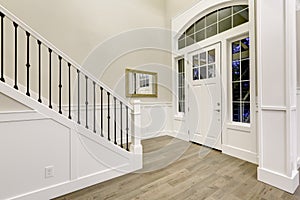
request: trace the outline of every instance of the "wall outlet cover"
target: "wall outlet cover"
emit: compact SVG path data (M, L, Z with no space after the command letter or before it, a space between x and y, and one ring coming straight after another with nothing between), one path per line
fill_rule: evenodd
M45 167L45 178L50 178L54 176L54 166L47 166L49 167Z

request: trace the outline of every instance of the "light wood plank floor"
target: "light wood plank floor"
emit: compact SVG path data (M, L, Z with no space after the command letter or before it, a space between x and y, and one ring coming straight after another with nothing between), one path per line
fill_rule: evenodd
M256 180L256 172L257 166L248 162L228 156L219 152L202 146L165 136L143 141L144 153L144 165L143 169L137 172L113 179L73 193L58 198L55 200L129 200L133 199L146 200L199 200L203 199L214 200L224 199L225 200L269 199L274 200L279 199L283 199L287 200L294 199L300 200L300 191L299 187L294 195L291 195L278 189L260 182Z

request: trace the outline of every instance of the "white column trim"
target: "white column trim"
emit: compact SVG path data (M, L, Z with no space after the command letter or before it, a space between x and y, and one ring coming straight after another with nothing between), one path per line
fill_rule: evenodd
M294 41L296 40L296 0L281 0L277 2L273 9L268 7L268 1L270 4L272 0L256 1L257 5L257 32L258 38L257 43L258 67L259 71L258 75L259 105L258 129L259 133L259 155L258 180L262 181L269 184L291 193L294 193L299 183L299 173L297 169L297 122L296 113L297 109L296 100L296 46ZM268 17L267 15L271 16L279 11L277 19L279 22L278 26L271 31L279 31L271 38L280 41L279 46L275 53L277 56L281 54L283 55L275 61L272 60L268 51L270 49L271 39L266 38L272 33L268 29L267 24L272 22L272 18ZM270 66L275 64L275 78L280 78L284 81L276 84L282 88L278 91L282 98L280 102L269 98L275 98L271 91L269 94L267 89L269 89L272 83L271 76L265 73L266 69L270 69ZM277 118L277 126L283 130L273 130L270 118L274 114ZM275 135L274 144L272 147L272 135L273 131ZM276 162L276 152L281 152ZM273 150L275 155L270 154ZM267 67L264 71L262 67ZM267 97L263 98L264 94Z

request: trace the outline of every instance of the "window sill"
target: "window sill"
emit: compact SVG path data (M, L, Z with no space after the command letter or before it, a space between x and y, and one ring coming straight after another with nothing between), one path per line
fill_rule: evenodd
M234 122L231 122L227 123L227 128L229 129L242 131L249 132L251 131L251 124L240 123Z
M185 119L185 114L183 113L176 113L178 114L174 115L174 120L180 121L184 121Z

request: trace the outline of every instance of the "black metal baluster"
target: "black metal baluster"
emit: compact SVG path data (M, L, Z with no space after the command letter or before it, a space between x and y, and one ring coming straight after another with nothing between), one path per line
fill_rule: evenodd
M52 74L51 69L52 71L51 67L52 69L51 62L51 57L52 51L49 47L49 108L52 109L51 96L51 88L52 90L51 83L52 85L51 80L52 82L51 78L52 80L52 76L51 72Z
M39 70L38 75L39 77L38 76L39 86L39 95L38 102L42 103L41 96L41 41L38 40L37 42L38 44L38 60Z
M110 137L110 94L111 93L107 92L108 102L108 117L107 115L108 123L108 140L110 141L111 140Z
M103 132L103 89L104 88L100 87L101 93L101 137L104 137Z
M27 90L26 95L29 96L30 96L30 85L29 87L30 81L30 75L29 71L30 67L30 45L29 47L30 43L29 45L30 41L30 33L28 32L26 32L27 40L27 61L26 65L27 69Z
M77 123L80 124L80 72L77 68L78 80L78 118Z
M72 64L68 63L68 69L69 83L69 114L68 118L71 119L72 119L71 114L71 65Z
M94 131L93 129L94 133L96 133L96 91L95 87L96 83L94 81L93 84L93 123Z
M116 117L117 119L116 112L116 97L114 97L114 144L118 145L117 144L117 130L116 123L117 125L116 120L117 120Z
M86 100L85 105L86 103L86 126L85 126L88 130L88 78L89 77L85 76L86 82Z
M129 151L129 122L127 121L129 121L128 117L129 118L128 106L126 106L126 150Z
M4 19L5 15L1 12L0 11L1 21L1 76L0 80L3 82L5 82L4 75Z
M122 121L122 102L120 102L120 136L121 138L120 139L121 143L120 141L121 145L121 148L123 148L123 136Z
M14 22L13 23L15 30L15 83L14 87L17 91L18 90L17 79L17 73L18 75L17 71L18 65L17 57L18 51L17 46L18 48L17 39L17 32L18 24Z
M61 105L62 107L61 103L62 105L62 79L61 81L62 75L62 68L61 64L62 58L63 57L59 56L59 86L58 84L59 90L59 113L62 114L62 110Z

